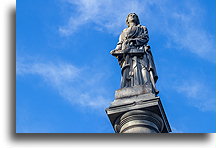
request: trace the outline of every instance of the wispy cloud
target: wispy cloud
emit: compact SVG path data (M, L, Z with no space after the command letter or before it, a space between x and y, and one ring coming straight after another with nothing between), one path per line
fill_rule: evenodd
M76 31L82 27L82 25L85 25L89 23L93 23L95 28L93 29L97 29L110 32L111 33L118 34L122 31L121 30L125 25L125 19L128 13L133 12L142 13L146 6L145 7L146 3L142 3L142 9L139 5L139 1L119 0L118 1L112 0L100 1L102 0L82 0L78 1L72 0L67 0L68 4L69 5L74 6L76 9L69 19L68 24L59 28L60 33L64 34L65 35L69 35Z
M67 24L59 28L60 33L64 35L69 35L73 33L78 30L81 30L82 26L88 24L93 24L94 28L102 31L106 31L118 35L125 26L125 19L128 13L133 12L137 13L139 16L142 24L147 25L147 27L151 28L151 32L161 33L166 40L167 44L171 44L172 43L171 47L175 49L183 49L188 51L202 58L210 61L215 62L215 51L214 34L207 31L202 27L207 20L205 20L205 11L203 7L199 5L197 1L183 1L176 3L170 0L147 0L143 1L139 0L117 0L119 1L111 0L102 1L100 0L81 0L77 1L73 0L67 0L66 2L73 7L75 11L73 13L70 17Z
M108 99L106 88L99 83L100 82L104 79L103 77L103 73L101 73L95 72L90 69L81 68L78 68L71 64L63 62L58 62L54 63L50 62L45 62L41 63L37 62L31 62L19 61L18 59L16 67L16 71L17 75L30 75L28 74L36 75L40 76L47 84L55 89L59 94L61 96L71 103L75 105L83 106L84 107L99 108L103 108L103 109L108 106L111 101L111 100Z
M182 94L186 96L187 100L188 103L196 107L202 111L215 111L215 91L211 89L208 85L204 85L206 84L199 81L189 80L191 81L183 81L177 85L176 84L175 90L176 88L177 92Z
M195 4L193 4L193 7L186 5L185 8L185 12L183 11L171 13L169 22L166 23L169 25L167 25L165 30L169 38L168 42L174 43L178 48L179 49L184 49L189 51L194 54L195 54L200 57L206 59L210 61L215 62L215 54L214 33L210 33L205 30L202 26L204 22L203 18L204 14L203 9Z
M184 130L178 129L172 126L172 133L186 133L184 132L182 131Z

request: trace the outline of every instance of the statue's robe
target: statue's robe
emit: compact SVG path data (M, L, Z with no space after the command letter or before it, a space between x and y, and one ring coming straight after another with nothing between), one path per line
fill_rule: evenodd
M154 82L156 82L158 78L153 58L151 51L149 46L147 44L149 40L148 31L146 27L144 26L138 25L136 26L132 26L127 28L123 30L119 38L119 41L117 45L116 50L118 50L124 52L124 54L123 55L118 57L118 60L120 65L122 69L121 88L134 86L139 85L143 85L147 87L152 90L153 88L151 84L152 82L150 79L151 75L150 72L151 72L153 76ZM139 49L143 49L147 48L149 47L149 49L148 50L144 50L145 52L139 56L133 56L129 54L128 53L130 49L134 48Z

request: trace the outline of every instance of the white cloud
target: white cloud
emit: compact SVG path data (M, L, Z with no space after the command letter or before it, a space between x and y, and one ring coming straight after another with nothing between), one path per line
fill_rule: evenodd
M178 129L172 126L172 133L186 133L184 132L180 129Z
M182 94L186 96L187 98L187 102L195 107L196 107L202 111L215 111L215 94L214 90L210 89L210 87L209 86L204 84L199 81L184 81L180 83L174 88L178 91L177 92Z
M67 1L69 5L75 6L76 10L73 14L69 19L68 24L59 28L60 32L65 35L69 35L84 25L88 23L92 23L95 24L95 28L101 30L107 31L111 33L118 34L122 31L121 30L125 25L125 19L128 13L133 12L139 13L143 12L143 8L145 8L145 3L141 3L143 4L142 10L139 6L139 2L137 1L131 1L117 0L119 1L109 0L104 1L102 0L81 0L77 1L73 0L69 0Z
M107 92L103 85L103 87L98 83L102 81L102 74L98 73L94 73L94 72L88 69L80 69L70 64L61 62L55 63L35 63L37 62L31 63L27 62L25 63L18 60L17 63L16 67L16 71L17 75L25 75L30 74L37 75L43 78L48 85L53 87L60 95L71 103L75 105L79 105L79 106L95 108L95 109L108 107L108 106L111 101L107 97Z
M204 19L205 12L201 5L200 5L195 1L183 1L176 3L171 0L147 0L143 1L139 0L117 0L119 1L111 0L78 0L80 1L72 0L67 0L68 4L72 6L75 10L68 20L68 24L59 28L60 33L65 35L69 35L73 33L78 30L81 30L82 26L90 23L94 24L95 29L112 33L116 35L120 33L125 26L125 19L128 13L133 12L138 14L143 25L147 25L147 27L151 28L150 32L158 32L162 33L167 43L175 43L170 46L175 49L183 49L188 51L202 58L206 59L210 61L215 62L215 52L214 33L212 34L206 31L202 26L206 20Z
M172 21L173 25L168 25L165 30L167 34L170 39L167 41L175 43L178 48L181 49L185 49L191 52L192 53L197 55L202 58L206 59L210 61L215 62L215 50L214 38L213 34L208 33L203 27L202 29L202 18L203 14L202 9L197 6L193 7L186 7L187 11L188 12L178 12L172 13L171 18L170 18Z
M72 65L64 63L52 64L54 63L33 63L33 64L17 62L17 74L22 74L20 75L27 74L36 74L41 76L47 81L48 81L54 85L62 85L62 83L69 82L73 81L78 75L80 71L78 71L80 70Z

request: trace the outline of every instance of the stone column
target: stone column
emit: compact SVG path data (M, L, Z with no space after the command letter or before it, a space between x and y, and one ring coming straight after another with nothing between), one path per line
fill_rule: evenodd
M146 110L133 110L125 113L120 117L116 120L114 127L115 132L118 133L160 133L163 128L164 125L162 120L161 117L154 113Z
M124 88L120 89L115 92L115 100L111 103L110 107L106 109L106 112L114 129L115 133L166 133L171 132L171 130L167 119L161 102L159 97L154 94L150 93L146 93L145 87L143 86L135 86L137 87L132 87Z

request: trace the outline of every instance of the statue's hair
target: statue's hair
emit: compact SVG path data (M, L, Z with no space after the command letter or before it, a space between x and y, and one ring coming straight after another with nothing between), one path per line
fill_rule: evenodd
M135 13L129 13L126 19L126 23L129 28L129 25L128 18L130 14L135 14L135 15L137 19L136 25L137 23L137 25L141 23L140 22L137 14Z

